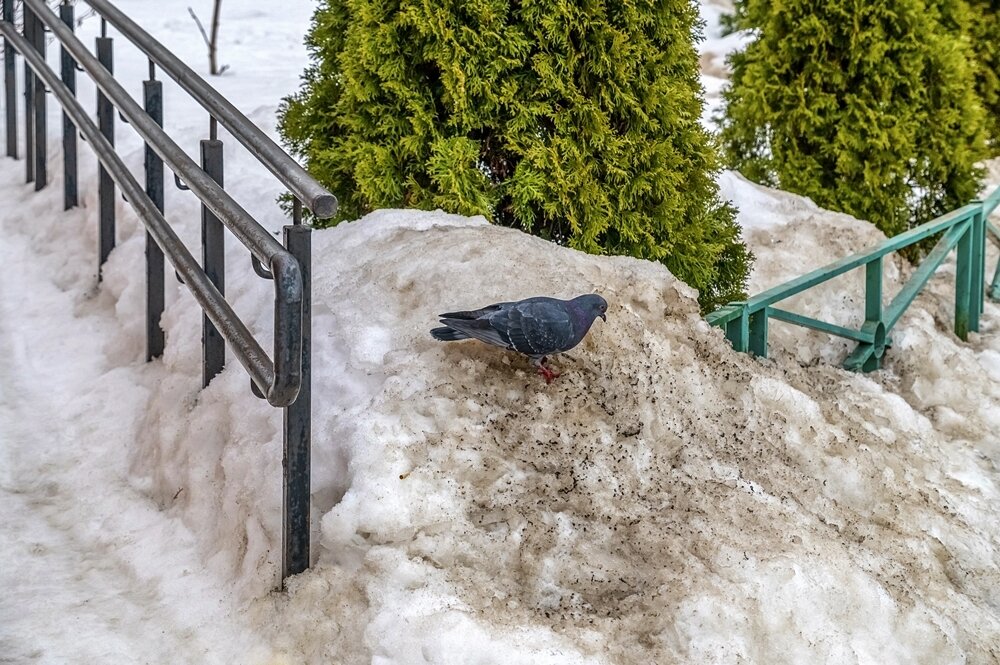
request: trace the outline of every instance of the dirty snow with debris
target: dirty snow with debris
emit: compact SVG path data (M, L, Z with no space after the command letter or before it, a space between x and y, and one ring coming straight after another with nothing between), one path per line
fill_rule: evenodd
M848 345L775 322L770 361L737 354L699 316L695 294L661 266L628 258L587 256L478 219L433 212L384 210L314 235L314 567L273 593L280 554L280 414L250 395L246 373L235 363L200 391L200 311L181 285L168 284L167 349L162 361L143 363L143 235L125 203L119 203L119 240L100 286L96 283L95 166L82 147L82 209L61 212L61 175L40 195L21 183L24 162L0 161L3 278L0 282L0 525L0 652L10 662L399 663L987 663L1000 659L1000 540L995 525L1000 509L1000 306L987 304L981 333L963 344L949 333L953 284L947 265L896 328L884 371L863 376L838 369ZM605 295L612 308L579 347L556 361L564 376L548 386L523 358L473 342L439 344L426 333L441 311L542 294L565 297L592 291ZM871 225L724 172L721 191L737 205L747 241L758 256L751 289L756 292L883 238ZM293 90L306 58L299 44L312 7L294 1L279 9L224 7L221 58L232 70L212 83L270 132L279 97ZM225 133L228 188L274 232L287 222L274 204L278 187ZM269 285L253 276L245 250L229 242L227 298L265 342L272 322ZM121 1L119 5L192 63L200 64L203 50L180 2ZM852 273L789 304L793 309L855 326L864 310L860 276ZM166 124L194 155L208 120L168 86ZM166 217L197 248L198 210L191 196L170 190ZM141 143L126 127L117 136L133 172L141 172ZM142 62L122 56L116 69L134 91L145 72ZM886 263L886 292L896 292L912 268L897 259ZM720 54L734 45L711 39L702 52ZM90 39L97 28L92 19L79 28Z

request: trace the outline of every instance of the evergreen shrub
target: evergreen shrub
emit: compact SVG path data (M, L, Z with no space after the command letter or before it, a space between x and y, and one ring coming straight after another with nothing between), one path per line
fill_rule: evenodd
M752 256L741 242L732 207L720 199L714 176L719 167L717 148L700 121L703 104L698 58L693 42L700 28L696 5L686 0L635 3L606 0L321 0L307 40L313 58L300 91L284 101L279 130L313 175L336 193L341 203L339 222L380 207L412 207L484 215L494 223L512 226L588 252L622 254L663 262L676 276L699 290L703 308L742 297Z
M994 156L1000 155L1000 0L969 0L968 23L964 30L969 40L975 56L975 76L976 90L986 111L986 124L990 139L989 153Z
M727 162L752 180L808 196L819 205L871 220L889 237L970 201L978 194L980 173L975 164L984 154L984 117L974 84L974 65L968 41L943 25L941 5L914 0L883 2L788 0L737 0L736 27L752 30L753 40L744 50L731 56L732 80L724 93L725 109L720 132Z

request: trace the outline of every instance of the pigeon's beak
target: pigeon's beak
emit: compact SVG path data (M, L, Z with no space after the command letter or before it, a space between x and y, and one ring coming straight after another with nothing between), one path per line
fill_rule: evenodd
M605 322L606 322L606 315L605 313L601 313L600 315L599 313L600 318Z

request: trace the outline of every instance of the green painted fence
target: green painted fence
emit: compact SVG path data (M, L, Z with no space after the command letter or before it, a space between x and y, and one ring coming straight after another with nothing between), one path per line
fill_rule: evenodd
M1000 231L986 219L1000 203L1000 186L984 200L973 202L892 238L868 250L845 258L756 295L745 301L731 303L706 316L709 323L722 328L736 350L767 358L769 320L774 319L856 341L858 345L844 362L845 369L871 371L879 368L887 346L889 333L936 270L953 249L957 249L954 331L964 341L970 331L978 331L985 290L985 244L988 232L1000 246ZM865 268L865 320L859 331L778 308L777 303L847 272L861 267ZM883 260L885 256L939 233L943 234L935 247L922 261L909 280L887 306L883 307L882 276ZM1000 300L1000 262L998 262L988 293L991 299Z

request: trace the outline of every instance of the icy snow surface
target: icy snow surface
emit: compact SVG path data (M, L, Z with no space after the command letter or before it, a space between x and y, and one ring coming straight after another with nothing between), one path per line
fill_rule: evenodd
M143 235L125 203L119 203L119 244L97 286L94 163L82 145L84 208L63 214L57 142L49 150L56 178L41 195L21 184L24 162L0 161L0 261L0 428L0 655L15 663L777 663L991 663L1000 658L999 534L1000 308L987 304L981 334L962 344L950 334L954 269L946 265L896 329L885 371L861 376L838 369L848 345L774 323L771 361L736 354L699 316L694 293L660 266L627 258L585 256L515 231L444 213L385 210L314 235L314 568L290 581L288 594L273 592L280 553L280 414L251 396L244 370L235 363L200 392L200 312L183 287L168 281L167 350L162 361L143 364ZM580 347L555 362L565 375L549 387L523 358L475 343L439 344L427 334L439 311L540 294L567 296L600 291L613 306ZM758 259L751 290L757 291L880 240L873 226L725 172L721 191L741 208L740 220ZM308 2L254 10L224 6L222 60L233 72L213 82L271 132L277 100L296 86ZM274 184L225 134L228 186L270 229L281 228ZM229 299L266 343L271 323L269 284L253 277L245 251L233 241L227 249ZM204 54L180 1L119 3L197 66ZM859 275L850 275L787 306L854 325L863 307ZM167 123L194 155L207 119L168 91ZM169 189L168 218L196 248L199 210L189 195ZM141 143L124 127L117 136L134 172L141 172ZM886 293L895 293L911 268L895 260L886 264ZM122 57L116 69L135 91L145 66Z

